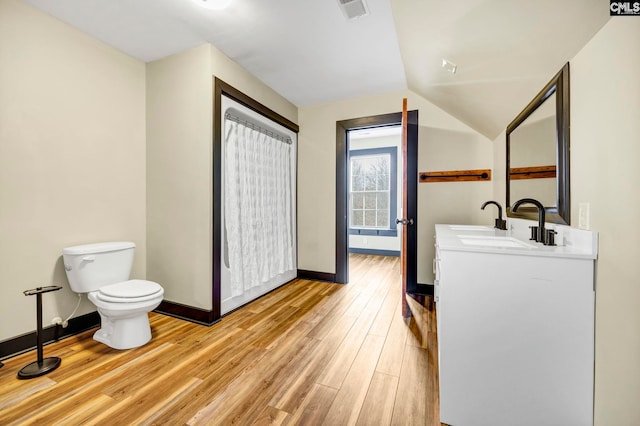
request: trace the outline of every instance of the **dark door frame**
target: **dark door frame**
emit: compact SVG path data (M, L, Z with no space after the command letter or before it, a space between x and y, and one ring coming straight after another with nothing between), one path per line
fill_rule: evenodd
M348 156L348 130L397 125L402 125L402 113L399 112L340 121L336 122L336 273L335 282L344 284L348 283L348 192L347 187L349 171ZM413 293L417 292L417 226L418 222L417 209L418 115L418 110L408 111L407 134L408 163L405 168L408 178L408 211L403 213L404 218L414 218L414 225L405 227L403 231L407 233L407 293Z
M222 129L223 125L221 112L222 106L222 95L226 96L269 119L296 133L299 133L299 126L222 80L214 76L213 85L214 112L213 121L213 213L213 230L212 289L212 310L210 314L210 323L217 321L221 316L221 276L220 272L222 247L221 209L222 185L222 167L221 150L223 141L222 136Z

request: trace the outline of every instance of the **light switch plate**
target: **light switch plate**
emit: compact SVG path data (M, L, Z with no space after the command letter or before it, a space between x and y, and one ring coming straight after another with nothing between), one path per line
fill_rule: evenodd
M579 229L589 230L590 224L590 203L586 202L579 203L578 225Z

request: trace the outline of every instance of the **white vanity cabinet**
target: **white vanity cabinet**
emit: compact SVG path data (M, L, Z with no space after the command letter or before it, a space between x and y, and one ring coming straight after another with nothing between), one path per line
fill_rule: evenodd
M450 235L442 231L437 233L435 269L436 277L441 422L455 426L476 425L593 425L594 335L594 255L570 248L548 248L540 246L497 247L501 237L492 237L486 247L476 243L469 245L462 243L469 234Z

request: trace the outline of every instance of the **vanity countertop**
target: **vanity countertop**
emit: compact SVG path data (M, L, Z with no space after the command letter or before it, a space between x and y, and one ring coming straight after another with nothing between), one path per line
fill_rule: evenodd
M597 232L580 230L566 226L549 225L561 234L560 245L554 246L547 246L529 240L529 226L537 224L531 221L519 219L510 219L508 230L499 230L489 226L473 225L436 224L437 247L441 250L464 251L503 254L582 259L597 259Z

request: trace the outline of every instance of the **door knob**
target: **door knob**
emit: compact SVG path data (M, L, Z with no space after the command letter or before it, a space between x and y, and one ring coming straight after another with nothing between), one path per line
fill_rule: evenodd
M396 219L396 224L409 225L413 225L414 221L412 218L410 219Z

